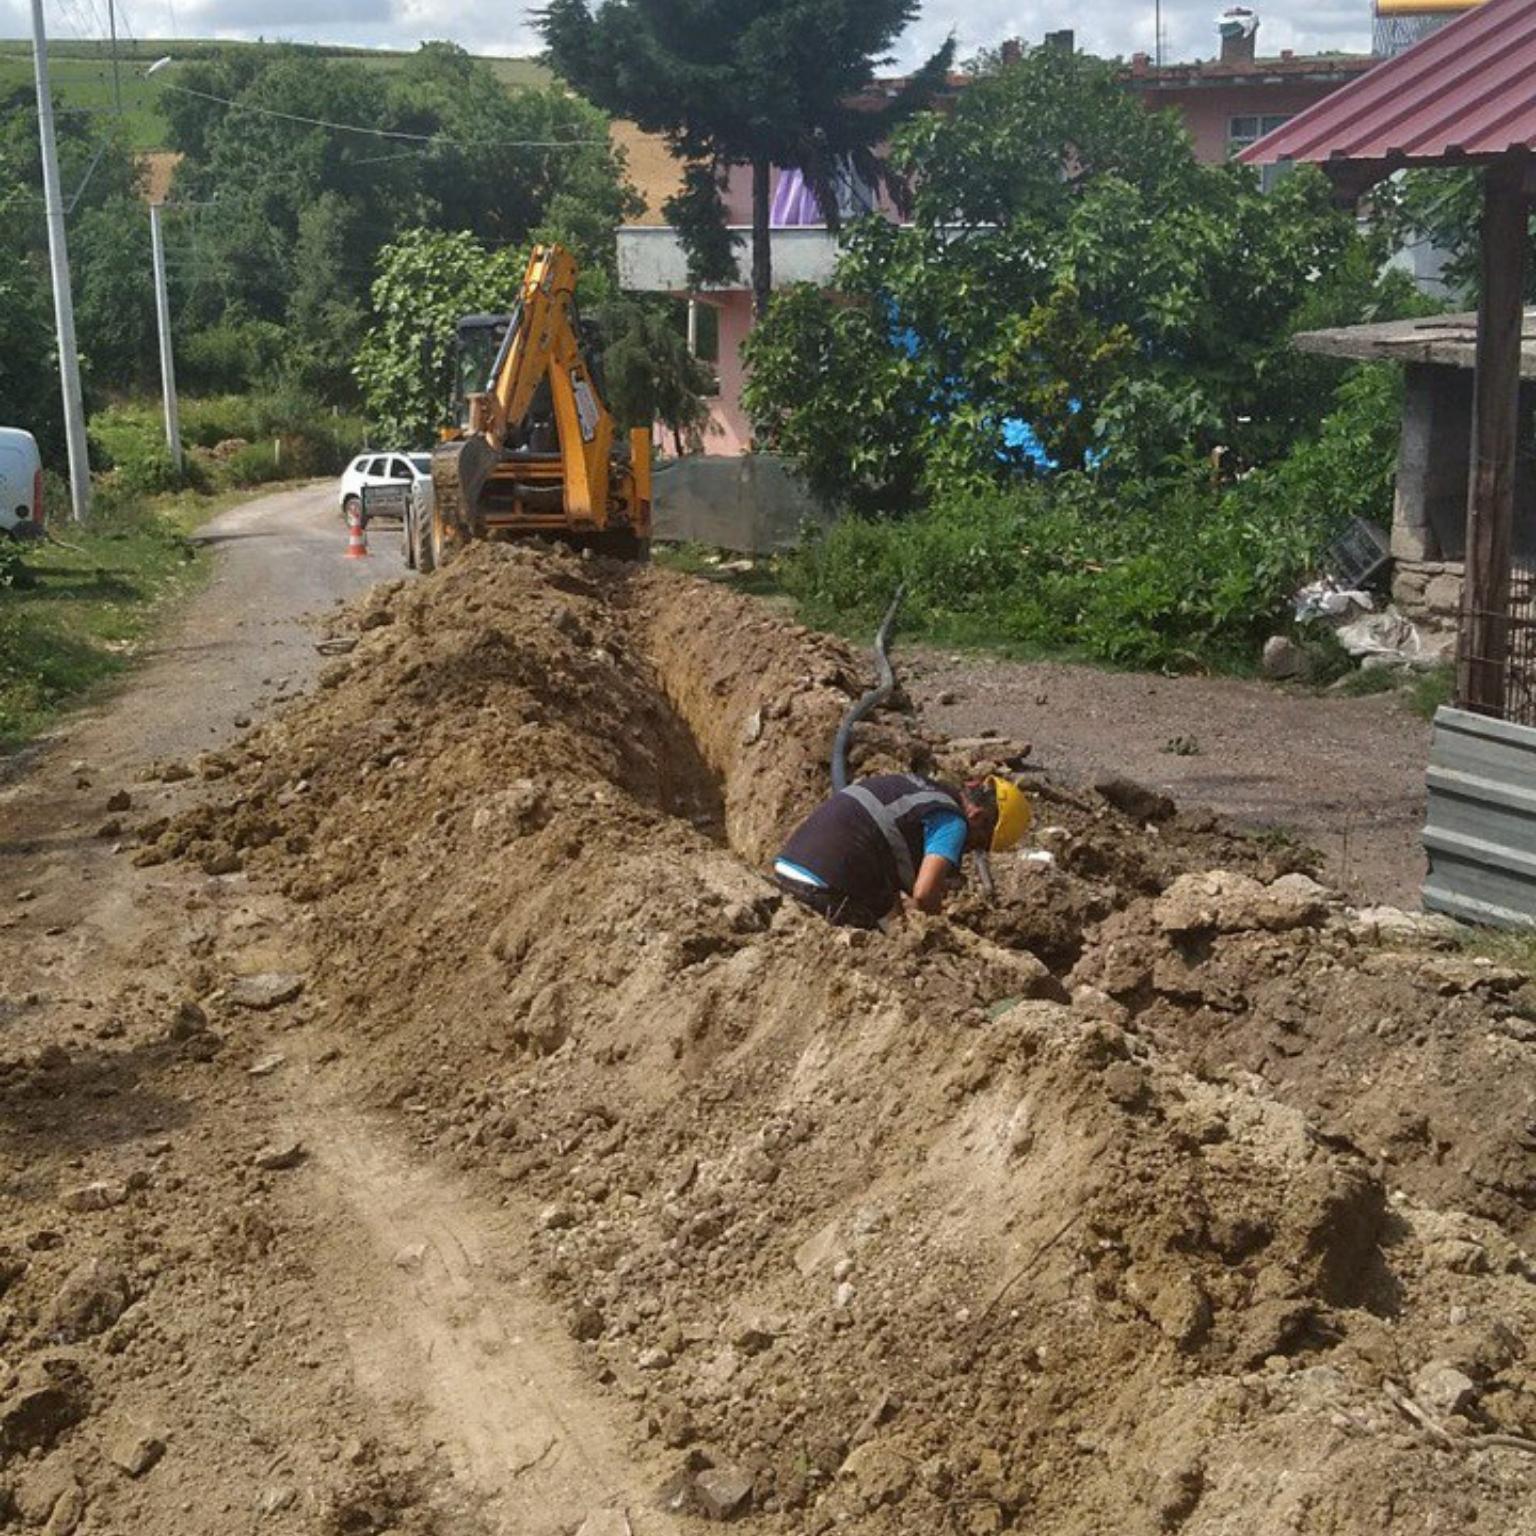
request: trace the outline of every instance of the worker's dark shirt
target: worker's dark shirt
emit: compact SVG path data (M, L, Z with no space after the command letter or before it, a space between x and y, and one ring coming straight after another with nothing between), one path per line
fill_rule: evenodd
M877 916L890 912L902 892L910 893L933 834L933 826L965 815L959 792L915 774L891 774L862 779L828 799L804 821L786 843L779 858L817 877L828 890L847 897Z

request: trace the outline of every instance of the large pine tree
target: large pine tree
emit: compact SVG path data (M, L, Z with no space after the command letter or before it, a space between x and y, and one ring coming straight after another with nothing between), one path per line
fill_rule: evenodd
M763 315L771 292L770 209L772 167L799 169L832 227L838 227L837 181L851 172L865 185L901 192L878 152L896 124L928 102L943 85L954 51L951 39L890 96L874 89L877 70L890 65L892 46L919 11L918 0L601 0L594 10L587 0L553 0L538 21L554 67L571 85L599 106L664 137L684 166L684 188L664 210L685 241L695 283L724 282L736 273L733 241L727 230L721 188L730 166L745 163L752 171L752 288L755 314Z

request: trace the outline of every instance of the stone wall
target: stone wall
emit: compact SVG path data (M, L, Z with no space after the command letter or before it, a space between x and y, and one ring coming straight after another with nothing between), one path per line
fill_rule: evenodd
M1462 562L1398 559L1393 563L1392 598L1404 615L1425 630L1454 632L1457 625L1461 598L1463 567Z

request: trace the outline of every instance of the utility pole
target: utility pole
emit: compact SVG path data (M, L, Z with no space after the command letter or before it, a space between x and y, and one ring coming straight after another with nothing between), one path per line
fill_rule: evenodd
M163 204L151 202L150 209L154 279L167 446L178 475L182 469L182 450L179 432L179 418L170 327L170 319L161 218Z
M62 200L54 128L42 0L31 0L40 142L59 361L67 444L73 519L82 523L89 514L91 489Z

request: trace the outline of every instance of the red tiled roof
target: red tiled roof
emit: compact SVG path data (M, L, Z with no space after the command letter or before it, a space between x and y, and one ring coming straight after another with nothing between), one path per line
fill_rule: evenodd
M1536 0L1488 0L1483 4L1314 105L1244 151L1239 158L1250 165L1287 161L1319 163L1368 162L1385 171L1400 165L1446 164L1497 157L1513 149L1536 149Z

